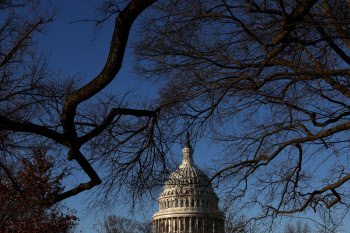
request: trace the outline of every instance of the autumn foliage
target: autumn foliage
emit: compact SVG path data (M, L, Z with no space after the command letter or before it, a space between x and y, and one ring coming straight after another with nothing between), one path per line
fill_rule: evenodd
M64 188L61 183L64 174L54 176L53 171L54 163L51 158L39 151L34 151L29 159L21 159L13 170L11 171L16 179L18 188L10 181L8 175L0 173L0 232L31 232L35 233L58 232L68 232L74 226L77 219L70 210L65 210L66 214L62 212L63 208L56 205L50 206L36 205L36 206L28 204L25 200L34 200L45 199L62 192Z

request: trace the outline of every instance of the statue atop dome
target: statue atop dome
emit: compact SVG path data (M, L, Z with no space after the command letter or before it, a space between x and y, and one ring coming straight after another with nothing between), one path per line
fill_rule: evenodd
M189 166L197 166L194 164L193 155L194 149L192 148L190 144L189 134L187 131L186 138L186 142L185 149L184 147L182 151L183 153L183 160L181 165L180 166L180 167Z
M190 138L189 133L187 130L186 137L186 142L185 147L190 148L192 148L190 144Z

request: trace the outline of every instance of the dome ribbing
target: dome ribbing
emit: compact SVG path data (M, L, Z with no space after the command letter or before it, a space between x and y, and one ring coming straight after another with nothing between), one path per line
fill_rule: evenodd
M219 210L218 205L219 198L216 195L207 175L194 164L193 155L194 150L192 148L189 142L189 138L187 135L187 140L185 148L182 150L183 154L183 160L181 165L168 178L165 184L164 190L158 199L159 205L159 211L153 215L154 233L175 233L186 232L190 233L194 232L207 233L222 233L224 230L224 214Z

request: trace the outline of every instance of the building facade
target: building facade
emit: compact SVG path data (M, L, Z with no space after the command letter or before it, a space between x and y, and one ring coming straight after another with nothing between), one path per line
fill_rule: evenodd
M159 211L153 215L153 233L224 233L224 214L219 210L218 205L219 200L209 180L208 176L195 165L193 159L193 151L187 135L187 142L185 148L182 150L183 154L183 161L179 168L170 175L165 184L164 190L158 199L159 205Z

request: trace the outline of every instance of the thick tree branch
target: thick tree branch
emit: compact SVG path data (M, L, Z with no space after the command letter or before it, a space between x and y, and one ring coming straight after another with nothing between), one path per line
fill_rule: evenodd
M141 13L145 9L157 0L132 0L118 16L115 21L114 32L113 34L108 57L104 67L100 74L87 84L68 96L64 105L62 115L62 122L64 134L72 135L69 137L76 137L74 122L74 118L76 114L76 107L82 102L90 98L107 86L115 77L121 67L127 42L130 30L132 25L135 20Z
M0 116L0 130L8 130L20 132L26 132L31 133L49 138L63 145L67 145L63 135L53 130L49 129L46 127L38 125L33 123L28 122L19 122L11 120L3 116Z
M64 134L60 134L43 126L41 126L31 123L23 123L15 122L5 117L0 116L0 129L31 133L44 136L69 147L68 160L76 160L80 166L89 177L91 181L83 183L72 189L51 198L44 200L26 200L31 204L46 204L50 205L67 198L94 187L102 182L98 175L84 156L79 150L83 143L84 143L101 133L113 120L116 115L131 115L139 117L143 116L156 117L160 110L153 111L115 108L111 111L101 124L84 136L78 139L74 121L77 106L84 101L90 98L99 92L113 80L121 67L128 38L131 27L136 18L148 7L157 0L132 0L126 7L116 18L114 27L114 31L107 60L104 67L99 75L86 85L75 91L67 97L62 111L61 120Z
M321 22L316 21L311 14L308 14L313 21L312 21L320 35L322 39L328 43L328 44L333 50L336 54L338 54L341 59L349 65L350 65L350 57L334 42L331 37L322 26Z
M76 188L71 189L65 192L44 200L32 200L26 199L25 201L30 204L35 205L51 205L60 201L78 194L82 192L90 189L97 185L101 184L102 182L99 177L95 170L94 170L90 164L86 159L81 153L80 151L69 151L69 156L73 158L77 161L80 166L89 177L91 181L84 183L79 184Z

